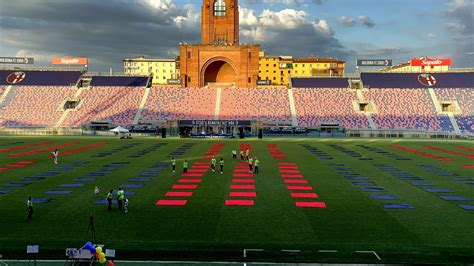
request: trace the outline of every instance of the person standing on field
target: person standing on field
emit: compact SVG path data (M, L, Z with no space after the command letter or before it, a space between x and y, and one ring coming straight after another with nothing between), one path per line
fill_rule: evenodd
M249 159L250 152L248 148L247 148L245 153L246 157L246 161L250 160Z
M249 173L253 173L253 160L250 156L248 160L249 166Z
M237 159L237 153L236 149L233 149L232 152L232 159L235 160Z
M31 221L32 220L33 210L33 204L31 196L29 196L26 204L27 206L27 215L26 219L27 221Z
M241 161L244 161L244 151L242 150L241 149L240 154Z
M186 159L183 163L183 173L187 173L188 166L188 162Z
M52 152L54 164L58 164L59 156L59 150L57 149L56 148L54 152Z
M260 162L257 157L255 157L254 166L254 173L259 173L259 168Z
M122 188L119 188L118 192L117 190L117 197L118 209L121 210L123 209L123 202L125 198L125 194Z
M216 168L216 164L217 160L214 158L212 158L211 161L211 166L212 172L215 172Z
M173 173L175 173L176 167L176 162L175 157L172 157L171 163L172 165L172 169Z
M224 172L224 160L222 157L220 160L220 173L223 174Z
M108 206L108 210L111 211L112 209L112 205L113 193L113 189L110 189L110 190L107 195Z

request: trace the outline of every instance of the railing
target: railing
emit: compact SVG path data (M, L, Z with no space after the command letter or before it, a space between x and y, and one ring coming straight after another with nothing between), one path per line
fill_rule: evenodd
M394 130L362 130L352 129L346 131L346 136L349 137L374 138L408 138L431 139L474 139L474 134L468 133L464 133L460 135L453 132L440 132L417 130L404 130L400 129Z
M29 71L76 71L87 72L87 68L81 67L48 67L28 66L20 66L22 67L14 66L0 66L0 70L9 70L16 71L20 70Z

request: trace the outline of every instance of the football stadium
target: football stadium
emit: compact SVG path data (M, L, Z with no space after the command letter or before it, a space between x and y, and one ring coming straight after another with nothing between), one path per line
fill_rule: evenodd
M392 59L358 59L356 73L346 73L345 61L333 58L268 56L260 44L240 44L238 0L200 0L200 44L176 43L179 56L171 60L123 59L124 73L89 72L87 58L52 58L53 66L31 66L35 58L1 57L0 65L0 265L224 265L319 264L471 264L474 258L474 68L453 68L451 58L415 58L399 65L392 65ZM152 67L163 67L159 74Z

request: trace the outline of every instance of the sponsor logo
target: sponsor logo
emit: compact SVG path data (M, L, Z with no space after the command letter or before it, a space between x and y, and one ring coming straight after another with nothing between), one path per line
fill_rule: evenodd
M440 65L444 62L440 60L422 60L422 64L427 66L436 65Z
M14 72L8 75L6 79L7 83L13 85L21 82L25 79L26 75L24 72L18 71L20 72Z
M430 86L434 86L436 83L436 78L433 76L429 74L421 74L418 76L418 80L422 85L432 87Z
M88 59L86 58L53 58L52 60L52 64L57 65L87 65L88 63Z

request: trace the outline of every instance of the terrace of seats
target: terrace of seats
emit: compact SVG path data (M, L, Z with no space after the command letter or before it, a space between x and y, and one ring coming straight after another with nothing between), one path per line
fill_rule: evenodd
M428 89L421 89L395 88L385 89L372 88L363 92L364 96L367 101L373 101L377 107L377 113L373 115L373 119L378 129L413 129L435 131L453 131L452 125L447 117L438 116L434 105L428 93Z
M364 115L356 113L353 107L353 101L357 100L356 93L345 88L299 88L297 89L293 89L298 122L300 126L309 127L314 127L319 126L321 122L330 122L337 121L346 128L359 129L369 128L369 123Z
M435 93L437 97L440 102L447 101L456 101L459 105L461 113L456 115L455 118L461 131L474 132L474 90L469 88L444 88L442 89L434 89Z
M171 88L152 88L149 95L144 109L142 113L141 120L145 121L156 120L154 121L173 120L191 120L196 119L209 120L214 119L216 93L216 89L202 88L183 89Z
M132 124L134 118L145 90L143 87L93 87L82 92L80 96L81 102L78 108L71 111L61 126L71 126L75 127L95 121L110 121L114 124L119 125L125 125Z
M291 123L291 118L290 107L288 97L288 90L284 89L259 89L255 88L249 89L234 89L228 88L222 90L220 105L219 119L224 120L245 120L271 122Z
M64 100L71 97L76 93L77 89L65 86L14 86L11 92L12 98L9 104L4 107L2 111L2 118L0 122L0 126L9 127L45 127L55 125L62 113L62 104Z

